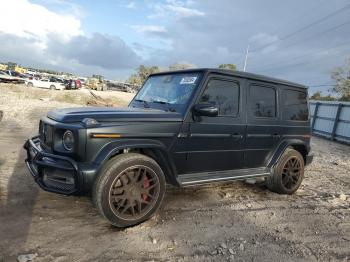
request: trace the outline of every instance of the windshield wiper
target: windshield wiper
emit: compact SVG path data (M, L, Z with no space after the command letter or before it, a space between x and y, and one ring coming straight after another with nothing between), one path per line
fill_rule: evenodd
M166 101L158 100L153 100L152 103L157 103L161 104L168 105L168 106L172 104ZM176 110L174 108L168 107L168 110L171 112L176 112Z
M165 104L170 105L170 103L166 101L158 100L153 100L152 103L154 103Z
M140 99L134 99L134 101L143 103L145 108L149 108L150 107L147 101Z

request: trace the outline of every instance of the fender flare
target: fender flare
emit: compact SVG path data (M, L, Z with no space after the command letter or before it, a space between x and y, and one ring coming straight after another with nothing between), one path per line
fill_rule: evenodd
M284 139L286 140L282 140L272 153L268 156L267 160L267 167L269 168L273 168L279 160L287 148L291 146L300 146L305 147L305 149L307 153L310 151L310 147L309 143L303 140L299 139Z
M97 154L93 161L94 165L98 166L96 173L96 177L102 167L108 160L121 151L125 149L141 149L153 152L155 152L155 155L161 163L157 163L165 168L164 173L168 182L170 182L172 185L179 186L179 183L177 179L177 171L174 163L165 145L158 141L150 139L132 139L134 140L113 141L105 145ZM154 156L154 154L151 155Z

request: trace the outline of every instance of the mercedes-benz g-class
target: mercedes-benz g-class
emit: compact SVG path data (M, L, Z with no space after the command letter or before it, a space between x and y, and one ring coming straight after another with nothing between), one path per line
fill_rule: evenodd
M182 187L210 183L236 180L265 181L267 188L281 194L292 194L300 187L304 174L304 166L312 160L310 153L310 128L307 98L307 90L305 86L286 81L248 73L216 69L195 69L151 74L127 108L101 108L85 107L53 110L40 120L39 135L28 140L25 145L27 152L26 164L32 176L42 189L52 192L64 194L92 194L93 201L101 214L117 227L124 227L137 224L151 217L161 205L167 184Z

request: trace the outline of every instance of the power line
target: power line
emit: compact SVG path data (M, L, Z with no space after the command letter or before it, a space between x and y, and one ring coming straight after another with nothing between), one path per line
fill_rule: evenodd
M322 6L327 2L329 1L327 0L323 0L325 1L321 1L321 3L317 3L317 5L311 7L313 8L307 10L303 10L306 12L304 12L290 20L288 21L291 22L292 22L296 20L299 21L299 19L300 19L304 18L310 14L310 12L316 12L314 11L318 9ZM280 29L284 29L284 27L280 27L279 29L274 31L272 34L272 35L277 34Z
M272 70L281 69L292 68L296 66L301 66L310 64L316 61L321 61L326 57L320 57L320 58L313 60L311 60L307 61L294 64L291 64L284 66L275 67L262 70L258 70L258 72L264 72L268 71L267 72Z
M289 47L298 44L298 43L307 41L314 38L332 31L350 23L350 21L347 21L347 22L340 24L326 30L303 39L286 46L287 47ZM338 10L308 25L303 28L298 30L298 32L302 31L307 28L308 28L317 23L319 23L349 8L350 8L350 3L349 5L345 5L342 9L338 9ZM267 46L271 45L276 42L285 40L287 37L293 35L291 34L296 34L296 32L293 33L288 35L283 38L271 42L260 48L252 50L251 52L257 51L266 47ZM292 59L295 60L305 57L305 54ZM243 56L238 60L237 64L244 61L244 60ZM276 64L275 63L266 64L268 65L266 66L272 65ZM343 46L345 44L342 44L337 47ZM345 43L346 46L349 43ZM322 2L325 3L326 1Z
M286 69L298 66L301 66L306 65L310 63L310 61L306 61L308 62L301 62L293 64L286 65L284 66L274 67L262 70L256 70L259 72L267 72L272 71L278 69Z
M324 31L318 33L306 38L302 39L299 41L293 43L289 45L283 47L285 48L293 46L301 42L304 42L319 36L333 31L341 27L350 23L350 21L346 21L348 22L343 23L328 29Z
M308 85L308 87L332 87L336 85L334 84L325 84L321 85Z
M267 70L263 68L267 66L270 69L271 66L279 66L277 65L284 62L284 59L283 61L271 63L263 65L262 65L259 70L259 66L257 70L258 71L263 70L261 71ZM330 51L336 50L340 47L344 46L348 46L350 43L349 41L347 41L339 45L332 47L331 47L327 49L328 53ZM312 51L311 52L305 53L299 56L292 58L294 59L289 59L288 62L293 61L295 61L301 58L305 58L305 56L309 54L313 54L316 52ZM324 50L320 50L318 53L322 52ZM346 48L345 50L347 50Z
M334 86L335 84L334 80L330 80L332 81L323 82L322 84L312 84L314 85L310 84L306 86L312 87L325 86Z
M348 4L343 7L321 18L301 28L289 34L288 34L281 38L273 41L262 46L258 48L251 50L251 52L256 52L261 50L275 43L286 40L314 26L336 15L345 11L350 8L350 4Z
M308 10L307 10L295 18L289 21L291 22L295 20L297 20L304 17L312 11L313 11L319 8L325 4L329 0L323 0L320 5L318 2L318 4L312 7L312 9ZM235 63L237 66L242 63L242 68L244 68L245 56L247 54L243 54ZM272 35L277 33L280 29L283 29L282 27L279 29L274 31L272 34ZM248 45L252 44L251 43L250 44L248 40Z
M322 3L317 3L317 5L311 7L313 8L307 10L303 10L306 11L302 13L292 19L289 19L289 23L295 21L295 20L299 21L300 19L305 18L308 14L309 16L310 12L314 12L322 6L327 2L328 2L328 0L324 0L320 2ZM273 35L277 34L280 30L285 28L286 24L288 25L288 23L285 23L283 26L279 27L279 29L275 30L270 34ZM250 44L252 44L251 42ZM254 41L253 42L254 44Z

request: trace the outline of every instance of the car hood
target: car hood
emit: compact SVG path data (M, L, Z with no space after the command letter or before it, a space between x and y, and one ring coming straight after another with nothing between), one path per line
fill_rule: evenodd
M104 122L105 121L111 122L114 121L178 121L182 121L182 115L176 112L171 112L154 109L148 109L132 108L128 107L124 108L97 107L82 107L80 108L70 108L58 109L48 112L47 117L53 120L64 123L68 123L79 122L86 118L92 118L98 121Z

